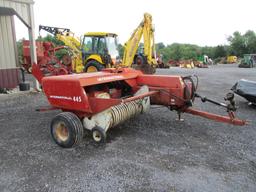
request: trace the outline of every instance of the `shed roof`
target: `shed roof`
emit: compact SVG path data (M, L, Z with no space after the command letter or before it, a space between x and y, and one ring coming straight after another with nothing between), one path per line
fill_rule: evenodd
M20 18L22 22L29 27L31 27L31 23L29 11L31 9L29 9L31 4L34 4L34 1L32 0L0 0L0 15L15 15Z

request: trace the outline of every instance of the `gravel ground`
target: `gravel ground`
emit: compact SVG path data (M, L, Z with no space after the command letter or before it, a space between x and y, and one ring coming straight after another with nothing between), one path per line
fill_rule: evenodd
M247 101L237 95L236 99L239 109L237 113L240 118L251 120L250 125L239 127L220 123L187 114L183 114L184 122L179 122L175 120L177 116L175 112L171 112L164 108L153 108L148 112L136 117L109 131L106 145L100 146L95 145L90 135L86 135L81 145L71 149L64 149L57 146L50 137L49 128L51 119L60 111L36 112L35 109L47 105L47 101L42 93L27 92L23 93L14 93L7 95L0 95L0 192L13 191L17 192L54 191L58 192L69 191L173 191L194 191L198 192L217 191L231 192L236 191L256 191L256 113L256 108L247 105ZM175 68L158 70L157 74L177 74L182 75L197 74L200 79L198 92L206 96L223 101L223 97L237 80L244 78L256 81L256 69L240 69L235 65L219 65L204 69L185 69ZM225 110L211 104L203 104L197 100L195 107L212 112L225 114Z

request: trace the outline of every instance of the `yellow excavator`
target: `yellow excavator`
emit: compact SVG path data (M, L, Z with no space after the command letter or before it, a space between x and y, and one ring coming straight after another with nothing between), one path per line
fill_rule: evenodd
M151 74L155 72L155 69L157 66L156 54L154 38L154 29L152 23L152 17L149 13L145 13L143 19L139 25L133 32L131 36L127 42L125 43L124 50L124 54L121 66L125 67L129 67L132 66L135 68L140 70L147 74ZM143 35L144 45L143 51L138 53L139 44L141 39Z
M45 26L39 25L39 31L44 30L54 35L58 40L62 41L71 53L71 58L67 57L63 58L66 63L72 62L72 67L73 71L77 73L84 72L93 72L102 70L103 68L107 68L112 67L120 60L117 48L117 35L113 33L99 32L89 32L84 34L81 40L75 36L73 32L70 31L70 29L64 28Z

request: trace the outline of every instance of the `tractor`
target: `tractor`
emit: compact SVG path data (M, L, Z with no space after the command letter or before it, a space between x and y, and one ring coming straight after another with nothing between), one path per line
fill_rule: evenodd
M244 54L243 58L238 66L238 67L243 68L252 68L256 66L256 54Z

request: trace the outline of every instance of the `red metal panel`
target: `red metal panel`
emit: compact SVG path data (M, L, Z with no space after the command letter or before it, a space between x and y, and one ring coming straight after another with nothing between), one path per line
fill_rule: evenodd
M126 73L116 73L104 72L84 73L79 74L63 75L55 76L45 77L42 79L48 80L48 79L52 81L57 81L76 82L80 82L81 87L93 85L106 83L110 82L117 81L132 79L136 78L138 75L137 71L133 70L132 72ZM39 77L39 83L41 79ZM37 73L36 76L38 75Z
M117 104L121 103L121 99L106 99L92 98L88 101L88 96L85 92L84 87L93 85L102 84L110 82L131 79L135 79L140 73L135 70L123 69L127 71L126 73L111 73L111 71L107 71L91 73L86 73L67 75L53 76L47 77L43 77L41 83L42 81L43 90L52 106L63 109L68 110L74 110L82 112L91 113L98 112ZM35 74L34 67L33 70L33 74ZM40 80L42 79L36 77Z
M70 79L68 75L64 75L68 78L63 78L59 79L60 76L44 77L42 80L42 85L44 92L52 106L58 108L60 108L68 110L73 110L90 113L91 111L90 107L88 104L88 98L85 92L83 87L80 86L79 80L75 79Z
M163 87L171 88L175 88L179 89L184 87L183 82L180 76L176 76L158 75L139 75L137 79L138 86L139 85L145 85L145 84L149 86L158 87L165 88Z
M32 57L30 55L30 41L28 40L23 40L23 56L26 57L30 57L28 58ZM43 57L44 55L44 51L43 42L41 41L36 41L36 49L37 57Z
M17 87L18 83L19 85L20 79L20 73L19 68L14 68L10 69L0 69L0 88L13 88Z
M185 86L183 81L181 77L179 76L156 75L155 75L139 75L137 79L138 86L139 85L145 85L149 86L151 92L152 91L159 91L159 94L151 96L151 103L154 104L170 106L177 106L179 107L184 105L184 90Z

